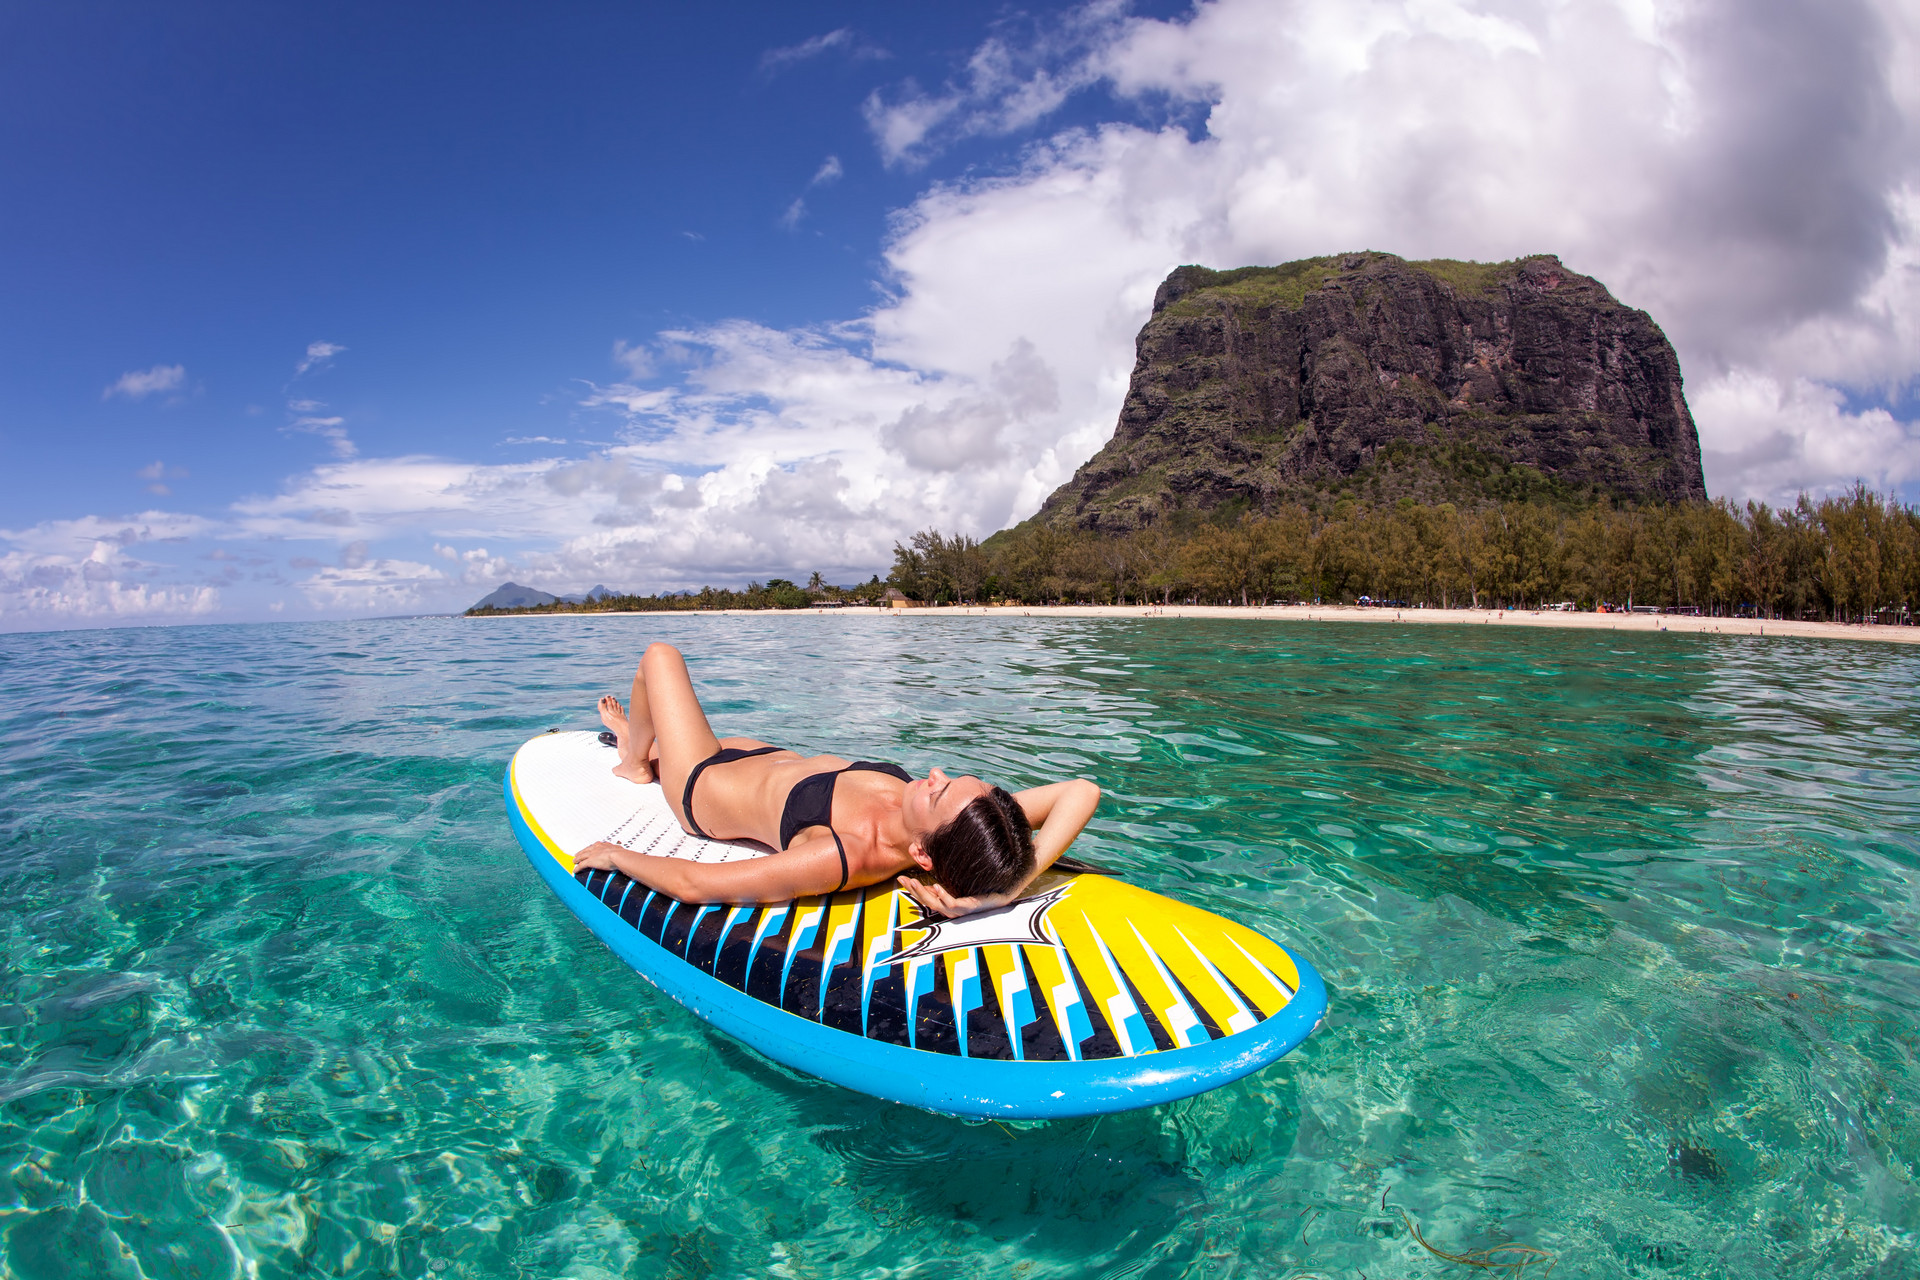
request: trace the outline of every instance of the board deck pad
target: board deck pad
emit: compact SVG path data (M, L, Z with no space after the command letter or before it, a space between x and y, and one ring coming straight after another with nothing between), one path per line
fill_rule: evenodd
M764 855L759 847L695 838L679 827L658 784L639 785L611 775L616 753L590 732L554 732L522 746L509 768L506 791L533 843L526 851L574 880L607 915L591 922L599 932L630 930L659 948L659 964L688 967L758 1004L776 1034L790 1017L864 1041L952 1059L1062 1065L1163 1057L1171 1071L1184 1050L1227 1043L1279 1018L1303 989L1302 967L1286 948L1225 918L1103 875L1048 873L1025 898L1007 907L954 920L924 917L917 903L892 881L783 903L749 906L681 903L611 870L573 872L572 854L603 839L643 854L719 862ZM1306 965L1319 1005L1312 1026L1324 1011L1324 988Z

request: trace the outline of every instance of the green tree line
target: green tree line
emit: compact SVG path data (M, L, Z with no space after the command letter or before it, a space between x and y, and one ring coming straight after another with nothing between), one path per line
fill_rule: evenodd
M468 615L621 612L672 612L737 609L796 609L823 605L882 604L888 589L876 575L869 583L844 588L827 584L817 571L804 589L788 579L774 578L765 583L751 582L743 590L703 587L700 591L657 595L613 594L582 602L557 601L547 605L502 609L477 607L466 611Z
M898 545L888 585L923 602L1172 603L1351 602L1361 598L1435 607L1538 607L1550 603L1699 609L1704 614L1856 621L1909 621L1920 602L1920 511L1858 485L1848 493L1780 508L1725 502L1622 508L1604 502L1576 509L1539 501L1509 501L1474 509L1412 502L1367 509L1346 501L1323 513L1300 506L1177 527L1159 526L1121 536L1065 531L1029 523L982 542L929 529Z
M853 587L831 586L816 572L804 588L788 579L665 595L612 594L597 600L504 610L473 609L470 614L683 611L884 604L890 589L921 603L1350 603L1362 597L1414 607L1538 607L1551 603L1696 609L1707 615L1912 623L1920 605L1920 510L1857 485L1852 491L1816 501L1803 495L1792 507L1714 502L1652 507L1572 506L1537 500L1509 501L1477 508L1400 502L1371 508L1344 500L1325 512L1292 505L1267 514L1234 513L1115 536L1025 524L982 541L928 529L895 546L890 576Z

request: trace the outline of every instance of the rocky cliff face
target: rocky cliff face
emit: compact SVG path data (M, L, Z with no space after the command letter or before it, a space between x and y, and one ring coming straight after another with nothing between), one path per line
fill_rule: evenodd
M1348 495L1370 500L1475 501L1530 492L1643 501L1705 498L1699 447L1673 349L1648 314L1620 305L1599 282L1569 271L1550 255L1491 265L1445 261L1409 262L1387 254L1363 253L1227 271L1181 266L1165 280L1139 338L1131 384L1112 440L1047 501L1038 518L1045 523L1119 532L1142 527L1180 510L1209 511L1235 501L1257 510L1282 502Z

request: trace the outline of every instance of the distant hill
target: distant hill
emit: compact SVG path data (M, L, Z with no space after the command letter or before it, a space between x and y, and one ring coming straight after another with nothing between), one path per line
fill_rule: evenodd
M497 609L526 608L555 603L560 597L508 581L476 603L472 609L493 608Z
M1046 501L1035 519L1042 526L1123 534L1177 515L1234 506L1260 512L1294 501L1316 506L1345 495L1377 503L1450 501L1471 506L1541 491L1574 500L1681 501L1705 499L1699 440L1683 394L1678 358L1652 318L1615 300L1604 285L1544 255L1498 264L1407 260L1368 252L1222 271L1183 265L1166 278L1140 335L1130 387L1112 440Z
M603 585L597 585L584 593L578 593L565 595L558 597L560 601L573 604L581 604L621 594L610 589Z

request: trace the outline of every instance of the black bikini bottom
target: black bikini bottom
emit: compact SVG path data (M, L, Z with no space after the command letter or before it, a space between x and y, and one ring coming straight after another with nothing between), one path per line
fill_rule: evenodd
M752 749L724 748L695 765L689 773L683 797L683 812L687 825L693 834L704 839L714 839L699 826L694 816L692 807L695 786L703 771L710 766L784 750L779 747L768 746Z

